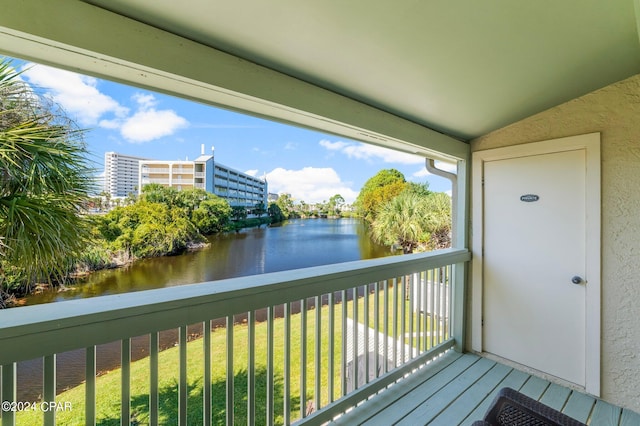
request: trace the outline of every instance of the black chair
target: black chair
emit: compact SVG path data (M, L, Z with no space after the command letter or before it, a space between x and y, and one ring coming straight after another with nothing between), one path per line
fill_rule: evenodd
M587 426L584 424L521 393L509 388L503 388L499 392L489 409L485 415L483 420L475 421L471 426Z

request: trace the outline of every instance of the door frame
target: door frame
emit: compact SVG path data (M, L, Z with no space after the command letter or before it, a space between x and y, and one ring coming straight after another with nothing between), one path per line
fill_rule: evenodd
M586 213L585 269L586 293L585 320L586 324L585 337L585 391L596 396L600 396L601 344L601 186L600 132L582 135L472 152L472 201L473 211L471 232L472 236L471 336L471 349L477 352L483 352L483 293L484 211L484 191L483 186L485 162L575 150L585 150L585 186L587 190L585 195Z

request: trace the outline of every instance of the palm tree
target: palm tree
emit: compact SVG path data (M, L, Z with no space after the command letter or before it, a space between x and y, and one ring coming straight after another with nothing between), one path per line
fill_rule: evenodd
M426 196L422 196L414 191L404 191L380 207L372 226L372 236L375 241L387 245L399 244L402 248L404 253L412 253L420 243L427 243L432 248L443 248L443 235L449 235L451 219L450 197L443 193L431 193Z
M83 248L89 234L89 228L86 220L80 213L91 189L91 169L87 166L86 151L82 138L83 133L53 105L47 103L36 95L27 84L23 82L8 60L0 60L0 290L7 287L7 270L17 268L26 280L27 285L37 279L63 276L69 260Z
M402 248L404 253L411 253L417 246L419 242L425 239L425 234L429 233L425 225L425 212L420 197L408 191L404 191L386 203L382 205L372 225L372 236L375 241L387 245L399 244Z

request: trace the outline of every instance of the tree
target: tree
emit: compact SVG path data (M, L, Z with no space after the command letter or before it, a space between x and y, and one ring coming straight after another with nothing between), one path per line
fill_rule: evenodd
M391 200L405 189L406 182L403 174L395 169L386 169L380 171L366 182L361 190L355 203L359 214L369 222L373 222L375 219L380 206Z
M254 208L254 214L260 217L264 215L267 211L264 203L257 203Z
M230 208L232 209L231 214L234 220L242 220L246 218L247 216L247 212L245 207L243 206L234 206Z
M402 193L383 205L371 227L373 239L378 242L387 245L399 244L402 248L404 253L411 253L418 245L420 241L424 241L427 237L428 231L424 219L425 214L424 206L420 197L410 192L402 192Z
M88 156L82 132L56 106L37 96L5 59L0 61L0 278L0 289L5 286L7 265L23 270L27 286L36 278L64 277L69 260L84 248L90 234L88 220L80 214L82 205L86 205L91 191L93 171L88 167L86 160Z
M328 214L331 215L339 215L341 210L341 207L345 202L344 198L339 194L336 194L330 198L328 203L327 206Z
M431 193L426 196L422 196L412 191L404 191L397 196L383 205L371 227L373 240L388 245L400 244L404 253L412 253L418 246L423 245L425 249L435 249L448 247L450 243L451 215L451 202L449 196L443 193Z
M142 194L140 198L143 200L154 203L163 203L167 205L172 205L176 204L178 197L179 192L176 188L170 187L166 187L162 185L156 183L153 183L142 186Z
M201 233L205 235L221 232L229 221L232 213L232 210L227 201L217 196L213 196L202 201L200 203L191 215L192 221Z
M285 193L281 194L280 193L276 203L280 207L280 211L284 217L284 219L290 218L294 212L293 200L290 194Z
M269 204L268 210L268 214L271 218L272 219L272 223L276 223L284 221L286 219L280 207L276 202L273 202Z
M450 197L447 193L438 192L431 193L424 199L425 209L427 213L426 220L428 224L428 228L430 233L430 239L428 242L428 249L436 249L447 248L451 246L452 214L452 202Z

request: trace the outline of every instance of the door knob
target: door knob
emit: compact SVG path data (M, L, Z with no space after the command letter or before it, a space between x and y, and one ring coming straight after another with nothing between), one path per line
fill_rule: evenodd
M583 279L582 278L578 276L574 276L573 278L572 276L571 282L574 284L579 284L583 283Z

